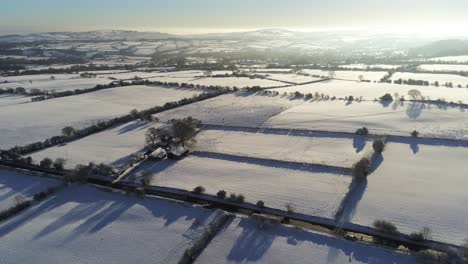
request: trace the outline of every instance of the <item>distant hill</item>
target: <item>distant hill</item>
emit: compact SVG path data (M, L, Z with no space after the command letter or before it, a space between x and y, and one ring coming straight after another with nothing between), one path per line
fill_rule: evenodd
M468 40L454 39L449 40L444 40L436 41L426 45L416 48L410 50L410 55L428 57L456 56L459 55L468 55Z

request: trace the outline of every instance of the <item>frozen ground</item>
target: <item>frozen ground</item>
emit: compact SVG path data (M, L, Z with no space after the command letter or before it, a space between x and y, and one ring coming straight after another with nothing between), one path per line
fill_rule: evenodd
M0 94L0 107L18 104L22 104L26 103L31 102L31 98L26 96L9 94Z
M217 97L167 111L156 115L162 121L167 121L174 118L183 118L189 116L196 118L207 124L213 124L245 126L260 126L263 122L289 108L303 103L303 101L293 100L278 97L272 97L256 95L250 95L246 93L240 92L239 93L222 95Z
M290 74L269 74L265 76L270 79L279 81L283 81L296 84L306 83L308 82L317 81L321 79L309 76L300 75L292 73Z
M348 80L352 80L356 81L360 80L361 75L362 76L364 80L377 81L381 80L384 76L388 74L388 72L384 71L333 71L334 73L334 78L339 79ZM321 70L307 69L306 69L301 71L301 72L312 75L316 75L327 78L330 77L330 71Z
M221 158L210 158L193 155L177 162L169 160L164 160L160 162L148 162L137 168L134 173L138 176L147 171L151 172L154 176L152 182L156 185L191 190L200 185L205 187L207 193L215 194L220 190L224 190L229 194L233 192L243 194L248 202L255 203L259 200L263 200L266 206L285 210L288 203L292 204L297 212L332 218L348 188L352 177L328 173L323 169L312 169L295 166L286 167L274 162L259 163L253 162L246 162L242 159L232 160Z
M17 172L5 169L0 168L0 212L1 212L15 205L15 197L20 196L27 199L32 198L36 194L40 192L45 191L50 187L60 186L61 182L53 179L43 177L27 175Z
M133 154L140 152L144 152L145 146L145 134L150 127L156 127L160 126L159 124L136 121L121 125L67 144L49 148L31 155L34 161L38 162L46 157L54 159L59 158L66 158L67 162L65 168L73 168L79 164L88 164L89 162L109 164L119 169L125 166L130 160Z
M393 135L402 135L409 136L410 133L415 130L419 131L421 136L455 138L464 139L468 139L468 117L465 109L453 108L440 108L432 104L401 102L395 103L385 106L376 102L364 102L348 104L343 101L323 101L321 102L307 102L296 107L291 108L268 120L264 125L265 127L307 129L315 130L355 132L357 128L365 126L373 133Z
M112 82L112 80L103 77L93 78L84 78L78 77L66 79L61 79L59 75L53 75L56 76L56 80L51 80L49 74L47 79L34 81L31 83L27 80L19 82L0 83L0 88L13 88L22 87L28 90L37 89L51 92L56 91L72 91L78 89L89 89L94 87L99 84L108 84ZM24 77L32 77L30 76L21 76Z
M98 264L111 263L178 263L185 250L191 246L193 241L198 238L204 229L202 223L210 216L211 211L181 203L172 202L168 200L135 197L101 191L88 186L71 186L58 193L53 197L0 225L2 261L3 264L24 263L61 263L65 260L70 263L94 263Z
M312 84L273 89L272 90L280 93L281 96L284 93L292 93L297 91L304 94L310 93L312 94L317 93L327 95L331 97L343 98L349 96L354 96L355 99L361 97L365 100L373 100L379 98L387 93L391 94L392 96L397 93L401 96L405 96L406 99L412 99L408 95L408 91L415 89L420 91L422 95L431 99L434 100L442 98L450 102L451 101L455 102L462 101L468 104L468 91L465 89L428 86L402 85L382 83L372 83L348 81L336 80L332 80Z
M102 90L95 92L74 96L65 97L27 104L20 104L1 107L0 116L0 149L4 149L19 145L45 140L47 138L61 134L61 129L66 126L72 126L76 128L85 127L102 120L106 120L129 113L133 109L144 109L155 106L161 106L168 102L177 101L185 98L189 98L201 92L193 90L161 88L154 86L129 86Z
M442 74L420 73L412 73L402 72L398 72L391 76L391 80L397 80L401 79L406 80L410 79L417 80L422 80L430 82L432 84L438 81L440 85L444 85L447 82L452 82L454 86L461 84L465 89L468 84L468 78L460 75L450 74ZM468 94L466 90L463 91Z
M401 65L397 65L381 64L349 64L345 65L341 65L338 67L342 68L349 69L360 69L365 70L369 68L370 69L374 68L385 69L390 69L388 70L395 69L401 67Z
M412 257L386 249L359 243L355 243L327 235L308 231L297 228L278 225L268 225L261 227L257 221L244 218L236 218L226 224L226 225L197 259L196 263L202 264L207 263L237 263L294 264L311 263L318 264L363 263L395 264L415 263L416 259Z
M209 77L203 78L188 80L187 82L195 85L217 86L228 87L233 87L242 88L258 86L261 87L273 87L284 86L284 83L270 80L262 79L253 79L245 77Z
M468 65L450 64L425 64L418 66L419 71L420 70L431 71L459 71L468 72Z
M450 62L467 63L468 61L468 56L448 56L446 57L441 57L431 58L430 61L437 61Z
M468 147L456 147L425 145L409 141L405 143L389 143L384 151L382 163L368 178L366 187L352 217L352 222L365 225L371 225L374 220L381 219L394 223L400 231L407 233L418 231L424 227L428 227L433 231L433 239L452 243L461 244L468 236L468 195L466 188L468 181L466 174L466 158L468 154Z
M308 135L297 133L278 133L272 130L259 131L259 132L252 131L206 130L196 136L197 143L194 150L213 152L234 155L297 162L311 163L343 167L350 167L369 151L371 150L371 144L361 137L334 137L325 133L320 134Z

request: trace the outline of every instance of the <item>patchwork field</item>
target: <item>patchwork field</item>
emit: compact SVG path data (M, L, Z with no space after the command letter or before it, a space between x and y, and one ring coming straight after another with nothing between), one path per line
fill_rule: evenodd
M352 177L328 173L322 169L312 169L296 166L282 167L274 162L257 163L253 162L247 163L244 159L232 160L221 158L211 158L193 155L177 162L166 160L157 163L147 162L133 172L138 179L145 171L153 174L152 183L156 185L191 190L200 185L205 187L207 193L215 194L220 190L224 190L229 194L233 192L243 194L249 202L255 203L259 200L263 200L266 206L286 210L286 204L291 204L297 212L332 218L342 199L347 190Z
M164 112L155 116L164 122L174 118L178 119L191 116L200 120L205 124L237 125L238 126L259 126L272 117L291 107L301 104L304 101L294 100L290 100L285 98L254 95L243 92L239 92L234 94L228 94L220 96L200 102L195 103Z
M354 133L356 129L365 126L369 129L370 133L375 133L393 135L403 135L407 136L416 129L421 136L434 137L441 137L465 139L468 138L468 120L466 114L465 109L453 108L440 108L436 105L419 103L397 103L391 104L386 107L377 102L364 102L348 104L342 101L322 101L320 102L308 102L289 109L273 117L264 123L264 127L281 128L289 128L349 132Z
M207 77L203 78L188 80L187 82L191 84L197 85L214 86L231 87L244 88L257 86L262 87L273 87L284 86L284 83L270 80L262 79L253 79L245 77Z
M41 141L53 136L60 135L62 127L69 126L79 128L87 126L102 120L106 120L129 113L133 109L144 109L155 106L161 106L168 102L177 101L200 93L200 91L193 90L164 88L153 86L128 86L98 91L75 96L65 97L27 104L3 106L0 112L0 149L4 149L19 145Z
M416 258L385 249L363 244L355 243L327 235L279 225L268 225L262 228L257 221L244 218L235 218L217 235L199 257L195 263L266 263L275 263L279 264L288 263L292 264L309 263L319 264L336 263L379 263L383 264L400 263L416 263Z
M63 190L50 199L32 208L10 220L0 224L2 263L29 263L33 258L35 263L59 263L65 259L72 263L178 263L184 252L202 233L204 229L203 223L209 216L211 211L184 204L160 199L140 198L111 193L84 186L72 186Z
M405 96L406 99L412 99L408 94L409 91L415 89L421 92L422 95L433 100L444 99L447 101L459 102L460 101L468 103L468 91L465 89L428 86L403 85L382 83L372 83L348 81L336 80L322 82L304 85L273 89L271 91L276 91L281 94L286 93L293 93L297 91L303 94L311 93L312 94L317 93L327 95L331 97L343 98L348 96L352 96L366 100L372 100L377 99L387 93L391 94L392 96L397 93L401 96Z
M396 80L401 79L406 80L410 79L417 80L422 80L430 82L431 84L436 82L436 81L440 83L440 85L444 85L445 83L449 82L453 83L454 86L458 85L462 85L465 89L467 84L468 86L468 77L452 74L437 74L417 73L397 72L392 76L391 80ZM466 89L464 93L467 93Z
M201 151L212 152L266 159L273 159L287 161L319 164L342 167L350 167L369 151L371 151L371 143L366 142L366 140L359 137L354 138L350 137L334 137L325 133L304 134L291 132L286 133L278 132L271 130L247 131L223 130L205 130L196 136L197 143L194 150Z
M333 71L334 74L334 78L338 79L358 81L362 78L364 80L377 81L381 80L384 76L388 74L388 72L384 71ZM330 77L330 71L320 70L309 69L301 70L301 72L304 73L311 75L316 75L327 78Z
M466 169L466 157L468 153L468 147L453 147L425 145L408 142L408 144L398 143L389 143L384 151L382 164L368 177L367 185L361 199L357 205L352 222L367 225L371 225L374 220L381 219L394 223L400 231L407 233L418 231L424 227L429 227L432 231L434 239L457 244L461 244L468 235L468 209L465 205L468 201Z
M29 199L33 197L37 193L45 191L50 187L54 187L59 185L62 183L60 181L48 178L23 174L21 173L0 168L0 212L4 211L11 207L16 205L16 200Z
M298 84L310 82L321 80L320 78L317 78L309 76L300 75L290 73L292 74L270 74L266 75L266 77L273 80L282 81L284 82Z
M133 154L144 152L145 144L145 134L150 127L159 127L161 124L150 123L138 121L132 121L132 122L121 125L67 144L57 146L49 148L31 155L34 161L38 162L46 157L54 159L61 158L66 158L67 161L64 167L72 169L79 164L88 164L89 162L109 164L119 169L125 166L131 159Z

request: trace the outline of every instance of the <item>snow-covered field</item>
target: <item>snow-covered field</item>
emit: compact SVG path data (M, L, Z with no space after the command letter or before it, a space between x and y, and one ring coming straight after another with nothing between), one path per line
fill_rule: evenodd
M360 76L364 80L377 81L381 80L384 76L388 74L388 72L382 71L333 71L334 75L334 78L339 79L348 80L352 80L356 81L360 80ZM301 71L303 73L312 75L316 75L327 78L330 77L330 71L310 69L305 69Z
M267 159L273 159L287 161L319 164L343 167L350 167L369 151L371 150L371 144L359 137L355 139L342 137L337 137L324 133L319 133L308 135L302 135L298 133L276 133L273 131L261 131L255 132L219 130L205 130L196 136L197 143L194 150L212 152L251 157Z
M365 100L373 100L379 98L387 93L391 94L392 96L397 93L401 96L405 96L406 99L412 99L408 95L408 91L415 89L420 91L424 97L434 100L442 98L450 102L450 101L457 102L461 100L465 103L468 103L468 91L465 89L428 86L402 85L382 83L372 83L349 81L333 80L331 81L327 81L304 85L273 89L281 94L285 93L292 93L297 91L304 94L310 93L312 94L316 93L328 95L331 97L343 98L351 95L357 98L361 97Z
M53 197L38 205L5 222L0 225L2 261L3 264L24 263L61 263L65 260L70 263L94 263L98 264L111 263L165 263L178 263L187 248L191 247L193 241L198 238L204 230L204 222L210 215L211 211L185 204L162 199L142 198L107 192L84 186L71 186L58 193Z
M215 86L232 87L242 88L258 86L261 87L273 87L284 86L284 83L270 80L262 79L253 79L245 77L208 77L202 78L189 80L186 82L196 85L204 85L209 86L211 85Z
M147 162L133 172L138 176L147 171L153 173L153 181L155 185L191 190L200 185L205 187L207 193L215 194L220 190L224 190L229 194L233 192L244 194L246 201L255 203L259 200L263 200L266 206L285 210L288 203L292 204L297 212L332 218L347 190L352 177L328 173L323 170L321 172L311 171L306 168L296 167L284 168L273 162L267 166L262 164L249 163L224 159L191 156L177 162L169 160L164 160L160 162Z
M207 124L213 124L245 126L260 126L263 122L289 108L303 103L302 101L285 99L285 98L254 95L249 95L240 91L239 93L222 95L217 97L200 102L195 103L164 112L156 115L162 121L167 121L174 118L183 118L189 116L196 118Z
M274 80L287 82L297 84L305 83L309 82L316 81L320 80L320 78L316 78L314 77L301 75L295 74L269 74L268 73L267 78Z
M370 69L374 68L385 69L390 69L388 70L395 69L401 67L401 65L397 65L381 64L349 64L345 65L341 65L338 67L342 68L347 69L360 69L365 70L369 68Z
M201 92L194 90L161 88L154 86L129 86L102 90L95 92L74 96L65 97L38 102L27 104L20 104L5 106L2 107L0 113L0 149L10 148L16 145L22 145L44 140L50 137L55 136L60 134L63 127L70 126L77 128L88 126L102 120L106 120L129 113L132 109L136 109L140 110L155 106L161 106L168 102L178 101L184 98L189 98Z
M62 182L48 178L23 174L18 172L4 169L0 169L0 212L4 211L11 207L16 205L15 199L21 199L20 197L26 199L30 199L36 194L40 192L45 191L50 187L54 187L60 185Z
M31 98L26 96L19 95L5 94L0 94L0 107L18 104L22 104L26 103L31 102Z
M355 132L357 128L365 126L373 133L408 136L411 132L415 130L419 131L421 136L468 139L468 116L464 109L454 108L448 107L439 109L436 105L419 103L401 102L391 104L386 107L376 102L364 102L348 104L342 101L323 101L321 102L308 102L289 109L270 119L264 125L265 127L306 129L317 130L334 131Z
M344 263L358 263L365 264L369 263L392 264L396 263L403 264L416 262L415 258L404 254L377 247L359 243L355 243L328 235L280 225L268 225L261 227L259 222L245 218L235 218L226 225L197 259L196 263L200 264L211 263L223 264L233 263L296 264L311 263L315 264Z
M444 57L439 57L428 59L431 61L451 62L466 63L468 62L468 56L448 56Z
M102 163L109 164L119 169L126 165L131 159L133 154L144 152L145 142L145 134L150 127L156 127L160 126L159 124L136 121L121 125L67 144L49 148L31 155L34 161L38 162L46 157L54 159L59 158L66 158L67 161L65 165L66 168L73 168L79 164L87 164L90 162L97 164Z
M424 227L428 227L433 231L433 239L460 244L468 237L468 193L466 189L468 182L466 171L466 158L468 154L468 147L453 147L416 144L411 142L407 144L389 142L383 154L383 162L368 178L368 182L362 198L358 204L352 222L367 225L371 225L374 220L383 219L394 223L401 232L408 233L419 230Z
M412 73L402 72L398 72L393 75L392 74L391 80L397 80L401 79L406 80L410 79L427 81L431 83L439 82L440 85L444 85L447 82L451 82L455 85L454 86L458 85L462 85L465 89L468 84L468 77L452 74L442 74L420 73ZM465 93L468 93L468 91L465 90Z
M440 71L442 72L447 71L451 71L451 72L455 71L464 72L468 72L468 65L450 64L425 64L418 66L419 71L420 70L431 71Z

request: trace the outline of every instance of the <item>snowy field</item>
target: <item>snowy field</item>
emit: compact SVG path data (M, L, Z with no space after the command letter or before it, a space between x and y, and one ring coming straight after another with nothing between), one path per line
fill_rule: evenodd
M397 93L401 96L405 96L406 99L412 99L408 95L408 91L415 89L420 91L422 95L434 100L442 98L450 102L451 101L455 102L462 101L468 104L468 91L465 89L452 88L429 86L402 85L382 83L372 83L348 81L336 80L332 80L312 84L273 89L271 91L276 91L281 94L286 93L293 93L297 91L303 94L311 93L312 94L316 93L328 95L331 97L343 98L349 96L354 96L355 99L361 97L365 100L373 100L379 98L387 93L391 94L392 96Z
M373 81L377 81L381 80L384 76L388 74L388 72L382 71L333 71L334 73L334 78L339 79L348 80L352 80L356 81L360 80L361 75L363 80L368 80ZM327 78L331 76L329 75L330 71L320 70L308 69L305 69L300 72L311 75L316 75Z
M59 158L66 158L67 162L64 167L72 169L79 164L87 164L92 161L97 164L102 163L108 164L120 169L126 165L131 159L133 154L144 152L145 146L145 134L150 127L159 127L159 124L136 121L121 125L67 144L49 148L31 155L34 161L38 162L46 157L54 159Z
M15 197L21 196L26 199L30 199L36 194L43 191L46 191L48 188L57 186L61 184L61 182L53 179L43 177L28 175L13 171L0 168L0 212L4 211L11 207L16 205L15 202Z
M266 206L286 210L286 204L291 203L297 212L332 218L348 188L352 177L328 173L323 170L290 166L286 168L274 162L263 164L250 163L225 159L209 158L192 155L178 162L167 160L159 162L148 162L137 168L134 172L137 177L147 171L153 173L153 184L160 186L174 187L191 191L200 184L205 187L207 193L215 194L220 190L224 190L229 194L233 192L243 194L248 202L255 203L259 200L263 200Z
M257 86L265 88L269 87L273 87L284 86L284 83L270 80L262 79L253 79L245 77L207 77L203 78L188 80L187 83L198 85L214 86L231 87L244 88Z
M370 226L375 219L383 219L394 223L401 232L408 233L419 230L423 227L428 227L433 231L433 239L452 243L461 244L468 236L468 193L466 189L468 182L466 171L466 158L468 154L468 147L453 147L416 144L389 143L383 154L383 163L368 178L367 186L362 197L357 206L352 222Z
M141 198L106 192L85 186L71 186L58 193L53 197L0 225L2 264L23 263L53 263L61 263L65 260L70 263L94 263L98 264L111 263L165 263L178 263L185 250L191 246L193 241L198 238L204 229L203 223L209 216L211 211L189 205L161 199Z
M386 249L359 243L355 243L328 235L280 225L269 225L262 227L254 220L243 218L236 218L226 224L226 225L197 259L196 263L201 264L210 263L227 264L236 263L293 264L312 263L317 264L340 263L348 263L365 264L369 263L392 264L396 263L403 264L416 262L415 258Z
M393 70L391 69L396 69L400 67L401 67L401 65L397 65L381 64L349 64L345 65L341 65L338 67L342 68L347 69L361 69L363 70L375 68Z
M0 107L8 106L11 105L22 104L31 102L31 98L26 96L10 94L0 94Z
M375 102L364 102L348 104L342 101L324 101L320 102L308 102L287 110L265 122L264 127L306 129L332 131L355 132L357 128L365 126L373 133L393 135L403 135L408 136L412 131L417 130L421 136L468 139L468 117L465 109L453 108L439 109L436 105L419 103L400 102L391 104L386 107L379 103Z
M454 72L452 71L464 72L468 72L468 65L448 64L424 64L419 66L418 65L418 70L431 71L440 71L442 72L447 71Z
M256 132L254 131L235 131L213 130L205 130L196 136L197 143L195 149L196 150L259 158L298 162L319 164L343 167L350 167L369 151L371 150L371 143L360 137L353 138L349 137L334 137L330 134L320 133L305 135L298 133L280 133L270 130Z
M28 78L18 78L16 82L12 81L8 83L0 83L0 88L14 88L22 87L28 90L37 89L51 92L56 91L73 91L77 89L89 89L94 87L99 84L108 84L112 82L110 79L101 77L97 78L89 78L73 77L67 78L63 76L59 75L53 75L57 78L53 80L50 79L50 75L47 75L45 79L37 79L30 82ZM19 76L22 77L26 77L33 78L40 75L31 75L27 76Z
M266 77L273 80L282 81L290 83L298 84L316 81L320 80L320 78L316 78L314 77L301 75L293 74L267 74Z
M468 63L468 56L448 56L444 57L439 57L428 59L431 61L451 62L464 63Z
M72 126L76 128L81 128L98 122L127 114L135 108L139 110L157 106L161 106L168 102L178 101L184 98L189 98L201 92L195 90L162 88L154 86L129 86L102 90L95 92L26 104L21 104L5 106L1 107L0 116L0 149L10 148L16 145L22 145L39 141L43 141L47 138L61 134L61 129L66 126Z
M400 80L398 79L406 80L410 79L417 80L421 80L430 82L431 84L436 82L437 81L441 85L445 84L447 82L452 82L454 86L458 85L462 85L465 88L468 83L468 77L452 74L441 74L419 73L413 73L401 72L397 72L392 76L391 80ZM465 89L464 92L468 93Z

